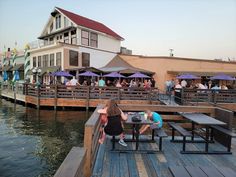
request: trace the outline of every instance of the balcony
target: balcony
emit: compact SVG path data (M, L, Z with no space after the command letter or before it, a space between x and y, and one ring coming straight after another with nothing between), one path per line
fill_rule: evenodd
M57 46L59 44L66 44L79 45L78 38L71 38L71 43L69 39L64 39L63 41L63 39L55 41L41 40L34 41L30 43L29 42L30 50L39 49L50 47Z

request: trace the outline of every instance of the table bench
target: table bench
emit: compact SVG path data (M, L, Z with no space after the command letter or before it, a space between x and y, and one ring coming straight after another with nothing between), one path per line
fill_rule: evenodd
M162 151L162 138L167 137L168 137L168 136L164 130L163 129L163 128L159 129L153 129L152 133L153 131L153 135L154 133L158 138L159 136L159 151Z
M223 145L227 147L227 151L230 152L231 152L231 139L236 137L236 134L231 131L231 130L224 128L220 126L214 125L216 126L211 126L212 130L212 137L214 133L214 130L216 130L220 132L228 137L229 137L227 142L226 145L224 143Z
M171 166L173 167L169 167L171 174L175 177L234 177L236 176L236 172L231 169L227 167L216 167L218 168L212 167L203 167L189 166L183 167L185 166Z
M171 142L176 142L174 138L175 136L175 131L177 131L182 137L183 135L183 139L182 143L183 141L183 146L182 150L183 152L185 151L186 141L186 137L192 137L193 135L188 131L179 125L174 122L168 122L168 124L172 129L172 137Z

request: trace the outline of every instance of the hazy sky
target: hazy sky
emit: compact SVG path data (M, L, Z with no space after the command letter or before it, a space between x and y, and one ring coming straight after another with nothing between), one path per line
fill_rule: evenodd
M17 48L23 48L26 43L35 41L40 34L49 17L51 12L55 6L60 7L86 17L102 22L120 35L125 38L121 45L133 50L133 54L165 56L169 55L169 49L173 47L175 56L209 59L220 58L226 59L228 57L236 59L236 0L89 0L18 0L0 0L0 54L3 50L4 46L13 48L17 40Z

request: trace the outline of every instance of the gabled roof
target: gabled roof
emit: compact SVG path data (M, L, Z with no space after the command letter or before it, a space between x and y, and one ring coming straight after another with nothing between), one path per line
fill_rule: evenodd
M116 55L107 65L99 69L105 72L109 72L118 71L121 73L134 73L139 71L140 72L148 74L154 74L154 72L138 68L135 67L131 65L120 57L119 55Z
M119 35L103 24L101 23L87 18L73 13L57 7L55 9L57 10L66 16L72 21L78 25L81 26L95 30L109 35L119 40L124 40L124 38L123 38Z

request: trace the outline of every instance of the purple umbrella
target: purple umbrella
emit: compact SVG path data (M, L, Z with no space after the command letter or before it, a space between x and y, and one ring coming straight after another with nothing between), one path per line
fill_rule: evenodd
M109 77L120 78L124 78L126 77L117 72L111 72L111 73L104 75L104 77Z
M228 75L223 74L219 74L219 75L214 76L209 79L214 80L234 80L236 79Z
M194 75L190 74L183 74L175 78L180 79L199 79L201 78Z
M150 77L146 75L139 72L137 72L133 74L127 77L131 78L150 78Z
M52 76L61 76L68 77L72 77L74 76L68 73L69 72L62 71L59 71L52 73Z
M91 76L99 77L99 75L94 73L90 71L86 71L86 72L79 74L79 76L90 76L93 77Z

